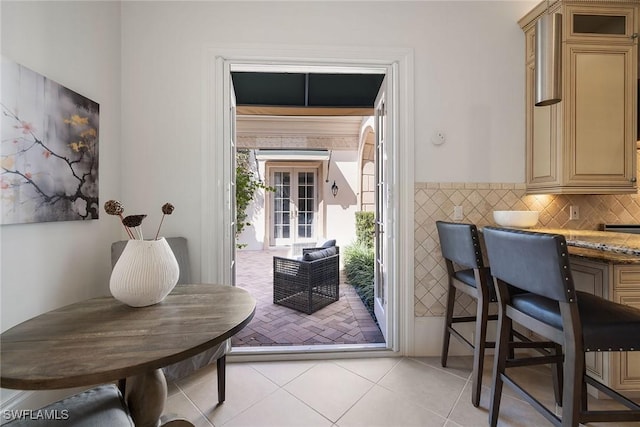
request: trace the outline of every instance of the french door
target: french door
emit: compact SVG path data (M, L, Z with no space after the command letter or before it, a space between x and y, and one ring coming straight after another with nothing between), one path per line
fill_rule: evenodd
M316 240L318 225L318 200L317 169L313 168L296 167L294 168L272 168L270 172L270 184L275 190L272 196L271 221L271 244L276 246L291 245L298 243L311 242Z
M390 188L389 158L390 142L392 135L389 128L387 119L388 111L386 89L387 80L385 76L375 102L375 195L374 242L375 254L374 277L374 312L385 340L388 340L389 292L389 268L388 263L392 241L387 229L390 222L389 214L392 210L390 203Z
M230 274L229 281L231 286L235 286L236 276L236 243L235 238L237 231L237 210L235 193L237 189L236 180L236 128L236 102L235 91L231 79L229 85L230 106L229 119L229 125L230 131L228 144L232 154L228 158L230 163L229 167L231 172L229 183L229 194L234 195L229 199L230 211L229 232L232 237L228 242L230 246L229 250L230 256L229 260Z

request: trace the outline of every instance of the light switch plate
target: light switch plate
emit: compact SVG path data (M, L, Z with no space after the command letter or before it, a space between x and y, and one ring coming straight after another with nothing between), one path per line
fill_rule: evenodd
M577 205L570 205L569 209L570 209L569 215L569 219L572 220L577 220L580 218L579 213L579 206Z
M461 206L454 206L453 216L453 220L462 220L463 218L463 207Z

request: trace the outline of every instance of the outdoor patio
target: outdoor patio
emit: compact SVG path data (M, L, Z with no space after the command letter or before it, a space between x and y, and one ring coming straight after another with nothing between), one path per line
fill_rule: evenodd
M237 250L236 286L247 290L257 299L256 313L250 324L232 338L232 346L237 347L325 345L332 344L351 344L384 343L384 339L380 330L352 286L345 283L341 275L339 300L309 315L283 306L273 304L273 256L286 256L288 252L287 248L262 251L244 250Z

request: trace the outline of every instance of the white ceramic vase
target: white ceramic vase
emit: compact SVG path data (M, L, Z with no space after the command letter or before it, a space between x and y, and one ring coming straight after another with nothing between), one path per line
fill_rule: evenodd
M158 240L129 240L112 271L110 279L110 290L114 298L130 306L141 307L152 305L162 301L176 285L179 275L179 267L176 259L165 237Z

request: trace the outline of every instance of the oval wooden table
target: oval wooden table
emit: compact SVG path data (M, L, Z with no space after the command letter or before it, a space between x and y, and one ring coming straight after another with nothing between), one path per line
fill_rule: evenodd
M27 390L40 390L70 388L111 382L127 378L127 402L136 426L157 426L163 411L167 393L166 381L160 368L193 356L230 338L248 324L255 312L255 299L244 290L229 286L206 284L180 284L163 301L155 305L139 308L130 307L110 297L101 297L79 302L46 313L24 322L0 334L0 387Z

